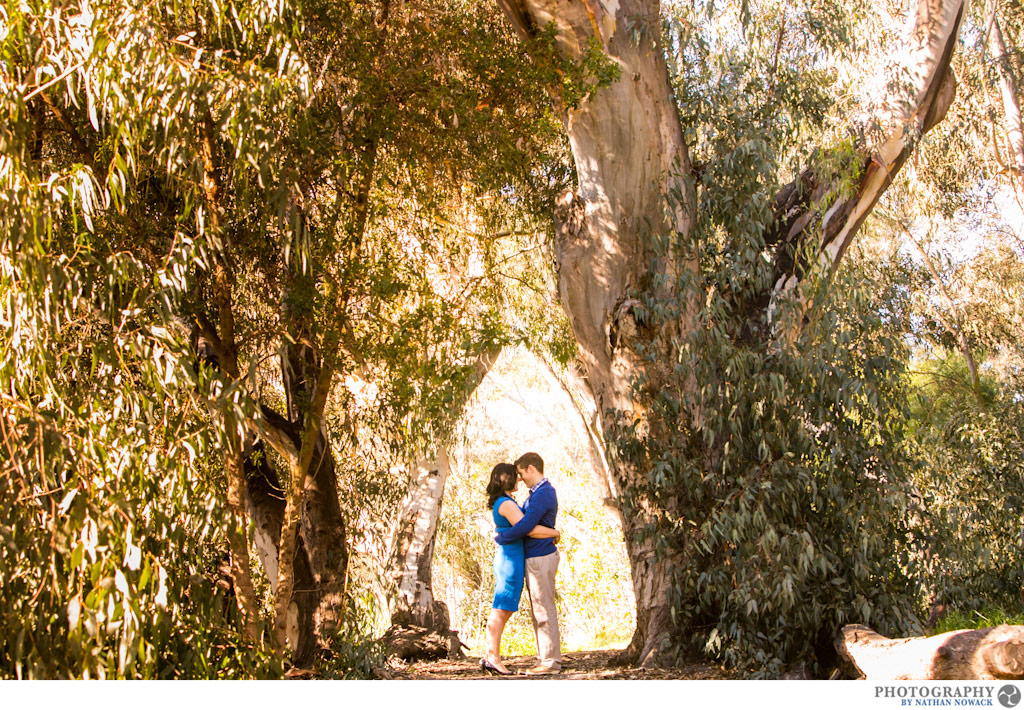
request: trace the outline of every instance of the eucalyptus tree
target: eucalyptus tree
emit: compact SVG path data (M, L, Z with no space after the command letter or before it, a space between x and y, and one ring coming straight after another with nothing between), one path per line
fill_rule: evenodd
M220 605L203 581L211 528L216 527L216 478L204 465L211 439L195 429L194 387L208 381L193 368L180 325L180 305L189 292L189 274L209 264L214 247L206 238L196 192L159 178L167 173L199 185L198 154L189 118L205 88L176 53L177 35L155 32L160 19L129 6L38 4L6 9L3 34L4 124L2 141L4 298L5 487L14 546L6 561L20 583L4 587L6 631L12 675L43 675L215 674L217 637L225 634L224 624L209 621ZM277 95L286 90L266 74L247 75L252 95ZM267 17L258 13L239 16L238 23L261 24ZM227 662L225 674L246 654Z
M1022 187L1021 172L1024 138L1021 115L1021 35L1022 17L1019 3L994 0L972 4L966 16L963 49L953 60L962 89L953 111L926 152L936 154L936 160L927 160L927 169L917 171L919 181L933 186L946 194L943 215L948 217L955 198L979 190L982 184L997 184L1010 190L1020 205Z
M921 245L926 264L913 309L917 347L910 373L912 387L909 436L921 461L914 478L920 502L916 567L934 608L972 610L1017 604L1024 581L1020 572L1020 523L1024 502L1019 494L1024 468L1024 438L1019 424L1023 417L1021 380L1024 330L1024 310L1021 306L1024 266L1021 256L995 232L982 232L986 239L974 254L956 256L934 245L937 229Z
M127 533L114 513L98 511L94 499L120 470L105 461L126 456L142 481L163 460L186 481L197 476L197 451L212 489L201 502L174 498L166 504L187 520L191 504L228 512L223 530L230 547L230 586L250 643L258 646L258 600L249 574L245 503L256 521L256 542L275 597L275 643L282 646L291 605L301 613L296 663L310 663L317 644L329 644L344 611L348 550L337 486L338 469L325 430L356 439L370 431L398 453L420 450L451 420L451 403L479 354L503 337L488 279L465 280L465 289L448 293L446 270L466 270L467 255L449 244L462 233L448 224L470 203L486 207L512 192L527 214L565 174L534 167L548 165L554 124L541 91L563 66L526 61L494 11L457 2L421 4L156 3L142 7L120 2L40 3L9 11L2 40L6 122L2 134L4 194L5 392L12 417L3 424L10 452L23 445L30 455L12 461L19 485L5 489L26 525L39 494L71 505L73 489L91 492L87 516L65 522L63 506L45 518L89 542L85 554L107 549L91 569L73 563L69 579L97 619L69 611L66 588L53 588L52 603L67 608L47 633L86 623L101 650L120 643L119 662L106 673L144 673L133 660L151 639L145 613L120 629L95 621L129 609L134 583L165 605L169 576L155 573L167 548L152 540L152 565L143 568L123 549L152 521L153 489L127 477L116 487L138 506L123 512ZM82 450L99 450L97 465L77 473L72 463ZM96 608L113 585L126 606ZM368 406L355 403L360 381L375 391ZM97 517L109 531L99 544L88 531ZM485 247L491 232L509 228L481 219ZM31 559L29 580L48 573ZM20 432L24 420L37 422L36 434ZM115 435L143 433L136 445ZM297 569L305 586L293 594ZM327 427L327 410L341 419Z
M902 172L880 206L875 233L904 249L880 255L903 271L906 288L914 293L908 332L916 345L910 371L911 403L908 437L919 457L914 483L928 513L914 516L925 528L916 537L919 557L915 565L933 602L948 606L1007 603L1019 592L1021 581L1015 567L1020 507L1015 491L1020 487L1019 397L1024 317L1020 304L1021 271L1024 255L1020 218L1019 136L1020 6L1014 3L975 3L965 18L964 43L952 62L962 89L944 121L923 140L912 167Z
M855 107L865 115L857 121L826 90L841 81L835 49L860 43L859 31L892 39L891 28L868 30L831 3L808 3L789 8L771 3L683 5L663 34L664 9L654 1L575 3L556 0L498 0L524 41L553 31L561 53L593 69L586 78L600 87L583 101L569 86L553 96L569 136L578 182L556 207L559 289L600 407L623 512L638 607L631 655L650 663L669 647L722 652L729 661L770 673L826 647L830 628L846 620L870 620L899 629L912 617L907 582L887 557L905 503L897 432L901 390L888 371L898 369L900 346L851 311L827 307L840 282L828 286L853 238L924 132L941 120L955 95L950 63L966 7L960 0L913 2L903 41L882 42L879 50L896 58L878 80L874 102Z
M970 609L1015 604L1021 588L1019 544L1021 465L1021 374L1024 363L1024 310L1021 306L1024 270L1018 230L1007 222L1003 210L1011 202L1009 186L983 168L996 166L988 140L972 140L971 128L987 118L969 114L972 105L954 107L953 123L927 142L916 170L899 180L882 207L875 231L888 237L890 254L877 254L879 263L888 263L911 296L905 331L915 346L908 373L910 402L907 436L918 460L914 475L916 507L912 562L933 609ZM969 181L950 180L960 170L970 174Z

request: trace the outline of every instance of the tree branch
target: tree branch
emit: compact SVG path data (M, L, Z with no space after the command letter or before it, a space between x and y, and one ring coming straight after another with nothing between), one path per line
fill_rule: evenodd
M774 283L769 306L770 315L781 296L800 287L805 273L815 264L798 261L804 242L813 235L820 234L820 242L812 257L832 275L857 231L912 152L919 137L943 119L955 95L955 79L949 67L965 10L964 0L918 0L914 24L905 40L905 49L899 61L903 74L911 77L910 85L893 90L885 97L878 122L885 132L882 139L873 145L861 147L852 160L860 162L860 177L852 192L843 192L841 173L819 174L818 167L807 168L793 183L781 189L775 200L778 219L767 240L770 245L777 244ZM855 161L844 166L847 170L859 167ZM821 202L830 194L838 195L829 202ZM903 90L909 90L909 100Z
M288 463L289 467L295 467L299 459L299 449L289 433L289 423L287 419L266 405L261 403L259 416L255 418L247 418L245 424L251 431L255 432L265 441Z
M73 147L85 164L92 168L94 174L98 176L102 174L95 163L94 157L77 128L70 120L64 111L45 92L39 95L49 111L58 121L70 139Z

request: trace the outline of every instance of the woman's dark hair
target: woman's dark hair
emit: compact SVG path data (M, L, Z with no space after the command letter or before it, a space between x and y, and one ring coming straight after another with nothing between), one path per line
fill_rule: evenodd
M488 496L488 509L493 508L494 503L501 497L506 495L507 491L515 487L517 478L517 471L514 465L507 463L499 463L493 468L490 476L490 480L486 488L486 492Z

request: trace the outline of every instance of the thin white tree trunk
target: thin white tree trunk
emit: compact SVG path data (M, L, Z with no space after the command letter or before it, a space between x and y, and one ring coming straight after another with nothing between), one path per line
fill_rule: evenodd
M410 487L400 507L393 532L389 565L390 575L395 588L393 597L389 600L392 623L402 625L413 624L443 633L449 631L450 619L445 603L436 600L432 588L432 568L434 545L446 482L451 470L451 463L447 446L442 444L429 456L421 458L410 465ZM461 411L472 394L490 371L500 354L500 349L491 349L481 354L476 361L459 399L453 403L453 416Z
M412 480L409 491L401 506L394 536L391 567L393 580L397 589L391 603L392 623L413 624L441 631L448 631L447 612L441 620L435 605L431 572L434 544L446 482L451 470L447 450L442 446L432 460L420 459L411 466Z
M989 51L996 66L1003 105L1005 128L1009 144L1008 148L1011 168L1015 174L1015 185L1018 190L1024 190L1024 127L1020 107L1017 82L1014 75L998 18L998 0L988 0L986 8Z

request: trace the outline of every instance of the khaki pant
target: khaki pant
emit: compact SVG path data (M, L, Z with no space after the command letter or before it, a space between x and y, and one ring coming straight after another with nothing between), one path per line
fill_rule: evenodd
M560 557L557 551L541 557L532 557L525 560L527 585L530 599L538 654L538 664L560 669L561 661L560 639L555 598L555 578Z

